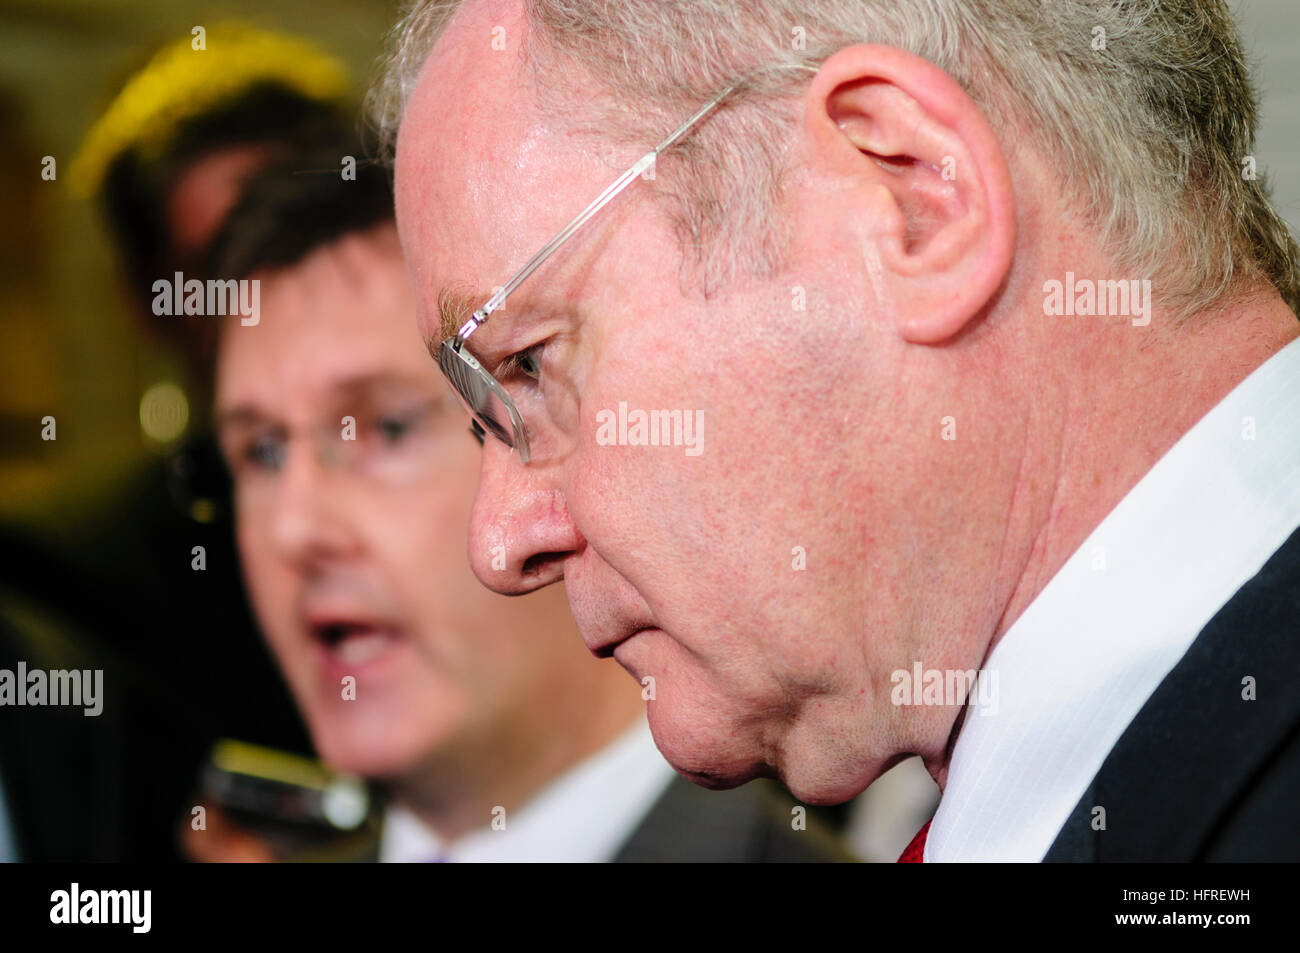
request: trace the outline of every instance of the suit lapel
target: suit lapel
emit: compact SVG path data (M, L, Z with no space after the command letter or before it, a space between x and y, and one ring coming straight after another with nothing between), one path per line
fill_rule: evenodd
M1300 615L1300 534L1298 530L1209 622L1115 744L1089 788L1069 816L1044 861L1189 861L1201 858L1247 786L1285 742L1300 719L1300 695L1293 682L1300 669L1300 648L1295 621ZM1104 808L1104 829L1097 829L1097 808ZM1248 680L1253 680L1256 700L1247 700Z

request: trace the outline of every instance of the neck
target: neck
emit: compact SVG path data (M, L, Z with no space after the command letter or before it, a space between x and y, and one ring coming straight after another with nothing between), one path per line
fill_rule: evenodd
M975 649L982 667L991 651L1092 532L1172 446L1252 372L1300 335L1300 323L1271 288L1265 293L1189 318L1184 326L1161 329L1075 325L1077 333L1067 338L1059 326L1038 344L1064 360L1033 376L1023 397L1028 409L1018 448L1016 488L1002 525L1006 535L990 590L996 594L984 643ZM961 720L956 720L942 748L926 756L927 767L942 788Z
M418 815L446 844L492 823L494 808L504 807L507 818L557 778L625 733L644 712L639 694L629 688L621 671L612 670L602 672L593 692L560 692L512 713L510 731L493 730L441 746L412 771L387 783L390 799ZM554 717L538 717L543 712Z
M1089 359L1062 376L1069 382L1050 425L1059 437L1036 444L1051 450L1021 469L1022 485L1018 492L1036 514L1029 537L1022 537L1020 567L989 647L990 651L1091 533L1172 446L1250 374L1300 334L1300 322L1270 288L1269 294L1191 317L1184 326L1142 339L1140 329L1118 328L1096 335L1083 352ZM1034 484L1051 487L1032 501Z

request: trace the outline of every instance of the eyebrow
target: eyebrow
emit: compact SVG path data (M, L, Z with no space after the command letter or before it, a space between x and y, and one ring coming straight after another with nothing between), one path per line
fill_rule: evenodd
M378 371L345 377L330 385L327 400L334 403L354 402L359 404L373 399L387 388L410 388L416 391L430 382L427 377L406 372ZM215 428L219 434L225 428L248 428L260 425L280 423L274 413L268 413L254 402L242 402L225 409L219 409L215 418Z
M440 290L437 300L437 306L439 318L439 341L429 343L430 350L436 358L436 347L442 340L455 335L476 309L488 301L492 292L470 292L451 286Z
M438 328L433 335L425 339L426 350L437 366L438 354L442 342L448 338L455 336L472 313L490 298L490 294L463 291L453 286L441 288L437 297Z
M248 428L270 419L257 408L249 404L241 404L229 409L218 412L215 422L215 430L219 433L228 429L240 427Z
M472 314L492 297L493 291L466 291L455 286L447 286L439 291L437 301L439 324L436 336L425 339L426 349L436 365L441 344L445 339L455 336ZM495 361L490 360L491 348L487 351L474 354L495 378L507 374L514 368L514 356ZM498 316L506 312L503 306L493 314ZM511 298L521 297L518 293Z

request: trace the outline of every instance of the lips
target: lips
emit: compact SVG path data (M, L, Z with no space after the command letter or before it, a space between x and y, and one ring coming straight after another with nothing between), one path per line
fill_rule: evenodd
M391 647L394 638L390 632L365 625L331 624L313 632L317 640L341 662L351 665L362 665L379 657Z
M649 627L642 627L619 637L592 645L588 644L589 650L596 658L612 658L616 648L642 633L654 630Z
M306 629L331 677L341 674L359 674L382 663L402 641L396 626L387 620L349 611L316 611L309 614L306 620Z

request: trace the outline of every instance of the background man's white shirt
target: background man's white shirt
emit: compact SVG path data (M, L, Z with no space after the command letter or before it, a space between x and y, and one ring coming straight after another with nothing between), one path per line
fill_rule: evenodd
M1118 504L1013 625L986 660L985 669L997 673L998 699L988 715L974 705L967 713L951 759L945 792L926 839L925 861L1040 861L1126 727L1209 621L1300 526L1300 343L1297 339L1256 370L1183 437Z
M439 859L455 862L605 862L612 859L676 776L657 749L644 716L620 738L565 773L518 810L506 812L504 829L493 830L489 805L484 806L484 826L447 845L414 814L395 804L386 811L380 845L380 862L427 862Z

